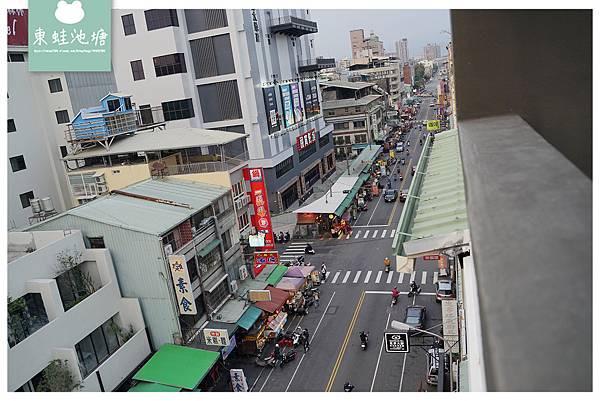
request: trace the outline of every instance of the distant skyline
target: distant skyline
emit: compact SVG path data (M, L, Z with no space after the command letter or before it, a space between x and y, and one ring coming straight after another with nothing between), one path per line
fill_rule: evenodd
M451 31L449 10L403 10L399 9L381 10L358 10L354 9L336 10L310 9L312 19L318 23L318 32L315 36L315 48L317 56L334 57L338 60L342 58L351 58L350 36L349 31L355 29L364 29L367 38L372 30L384 43L385 52L395 52L395 42L407 37L410 57L422 56L424 46L428 43L439 43L443 56L447 53L445 47L451 39L449 35L440 31Z

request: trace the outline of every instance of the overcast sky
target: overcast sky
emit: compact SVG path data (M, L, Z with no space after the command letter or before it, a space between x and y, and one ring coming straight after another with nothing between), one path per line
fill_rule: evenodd
M423 47L428 43L439 43L443 54L446 53L445 46L450 40L449 34L439 32L445 30L450 31L450 23L449 10L334 10L310 9L312 19L318 23L318 32L315 37L316 56L335 57L337 61L341 58L351 58L350 30L361 28L365 29L365 37L369 36L371 29L383 41L386 52L395 52L395 41L405 37L408 39L409 53L410 57L423 55Z

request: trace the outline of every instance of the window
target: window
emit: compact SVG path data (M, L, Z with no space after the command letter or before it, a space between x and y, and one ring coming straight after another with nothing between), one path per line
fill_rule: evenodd
M18 156L12 157L9 159L11 166L13 172L17 172L23 170L27 168L24 158L21 154Z
M118 335L115 329L116 324L114 316L79 342L75 347L79 362L81 373L84 378L90 374L106 359L119 348L119 342Z
M40 293L29 293L19 298L11 301L8 305L8 336L9 346L12 347L22 341L29 336L48 323L48 319L44 304Z
M229 34L224 34L190 41L190 44L196 79L233 73L235 72L234 62L232 54L231 44Z
M212 309L216 308L219 304L229 296L229 287L227 279L225 279L211 292L206 293L207 302Z
M183 53L176 53L173 54L155 57L153 59L155 70L156 77L158 77L175 74L184 73L186 72L185 58Z
M49 80L48 81L50 91L50 93L62 92L63 91L61 82L60 78L58 78Z
M313 143L299 152L299 156L300 162L301 162L307 159L308 157L316 152L316 142L313 142Z
M120 108L120 103L119 99L112 99L107 101L107 106L109 111L114 111Z
M89 245L90 243L90 248L99 249L104 249L106 248L103 237L88 237Z
M178 21L176 10L162 9L152 9L144 11L146 20L147 30L149 31L171 26L179 26Z
M55 112L57 121L58 124L62 124L69 123L70 121L69 117L68 112L67 110L60 110Z
M347 130L349 127L349 123L347 122L343 122L345 123L334 123L334 129L337 130Z
M275 170L276 174L276 178L279 178L286 174L289 171L293 169L294 165L293 160L293 156L292 156L282 161L282 162L276 165Z
M245 214L238 216L238 221L240 230L242 230L246 228L249 224L249 219L247 213L243 213Z
M234 80L201 85L198 86L198 90L203 119L204 122L208 122L238 119L242 118L242 114L237 82Z
M330 140L330 134L328 134L319 138L319 146L320 148L328 144Z
M82 269L82 264L64 272L55 278L64 309L67 311L85 299L94 292L93 284L91 281L90 275Z
M232 246L231 236L229 230L227 231L221 235L221 239L223 246L225 252L227 252Z
M198 260L200 271L202 276L202 280L206 280L217 270L222 266L222 259L220 251L220 247L216 246L207 256L203 257Z
M62 146L58 147L60 148L60 153L62 158L66 157L68 155L68 151L66 146Z
M30 207L30 200L35 198L33 191L30 191L19 195L22 206L22 208L25 208Z
M139 110L140 108L140 116L142 124L143 125L148 125L154 123L154 118L153 113L151 107L152 106L148 104L146 105L140 105Z
M355 112L361 112L361 107L355 107Z
M194 111L192 101L192 99L185 99L181 100L166 102L162 102L162 108L165 121L179 120L181 119L194 118Z
M9 133L11 132L15 132L16 130L16 126L14 120L15 119L8 119L7 122L7 129Z
M134 20L133 14L126 14L128 15L123 15L121 16L123 27L125 37L126 36L131 35L136 33L135 21Z
M136 60L130 62L133 76L133 80L136 81L145 79L145 77L143 67L142 60Z
M196 260L195 256L190 259L190 260L186 261L187 267L189 274L191 284L192 283L197 279L199 278L199 274L198 273Z
M298 193L297 186L295 183L292 185L287 189L281 193L282 205L284 210L291 206L294 202L298 200Z
M345 136L344 139L345 139L345 143L347 144L351 144L351 136Z
M366 134L362 134L364 135L355 135L355 143L365 143L367 142L367 138Z
M6 53L8 54L7 61L10 62L25 62L25 60L24 53L10 52Z
M189 9L184 11L187 25L188 33L194 33L228 26L226 10L222 9Z
M365 128L366 124L365 126L365 121L363 120L359 121L354 121L354 128Z
M235 199L246 193L245 189L244 182L245 181L239 181L232 186L232 191L234 199Z

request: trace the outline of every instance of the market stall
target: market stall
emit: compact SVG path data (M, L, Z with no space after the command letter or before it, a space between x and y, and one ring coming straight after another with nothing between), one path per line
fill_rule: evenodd
M306 266L294 266L288 269L288 270L284 276L284 277L288 277L307 278L315 268L316 267L312 265L308 265Z
M287 291L276 288L272 286L268 286L266 290L270 291L271 301L262 301L256 302L254 306L266 312L268 315L262 328L262 334L265 340L275 338L282 330L284 325L287 320L287 314L283 309L286 302L289 297L289 293Z
M290 292L292 295L300 290L307 283L304 277L300 278L296 277L283 277L277 285L276 288L278 288Z

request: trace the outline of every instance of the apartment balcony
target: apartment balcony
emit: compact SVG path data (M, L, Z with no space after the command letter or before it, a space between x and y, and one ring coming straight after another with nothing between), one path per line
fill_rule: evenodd
M316 57L318 58L304 60L300 60L298 69L299 73L312 72L319 71L326 68L334 68L336 65L334 58L328 58Z
M270 32L273 34L280 33L296 37L299 37L308 34L318 33L318 31L316 22L292 16L285 16L283 17L271 19L270 24Z
M248 163L243 154L236 157L224 157L217 161L196 162L192 163L173 165L166 165L159 161L151 164L150 167L152 175L174 175L195 174L232 171Z

